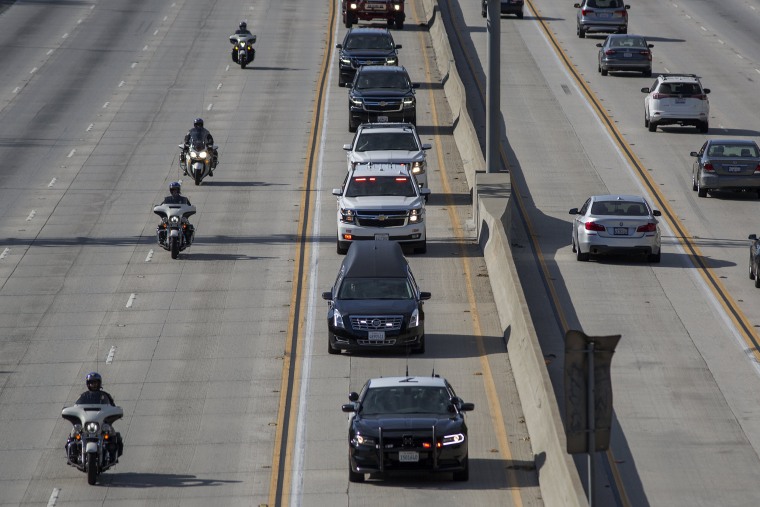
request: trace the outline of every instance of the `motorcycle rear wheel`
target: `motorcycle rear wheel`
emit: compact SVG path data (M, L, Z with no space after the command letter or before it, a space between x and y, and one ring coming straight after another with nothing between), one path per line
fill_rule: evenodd
M176 259L178 258L179 250L179 239L175 237L171 239L171 255L172 259Z
M87 473L88 485L95 485L97 477L98 472L97 459L97 452L91 452L87 454L87 461L86 465Z

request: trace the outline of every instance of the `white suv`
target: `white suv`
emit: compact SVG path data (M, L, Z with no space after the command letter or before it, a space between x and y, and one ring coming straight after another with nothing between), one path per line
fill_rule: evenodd
M641 91L647 95L644 101L644 125L652 132L656 131L658 126L675 124L696 126L699 132L707 133L709 129L709 101L707 95L711 90L702 87L699 77L693 74L660 74L650 88L642 88Z
M333 189L332 194L338 197L337 208L337 253L346 254L352 241L369 240L391 240L414 249L415 253L426 253L425 197L431 192L426 188L420 189L415 178L405 164L357 164L347 175L342 187Z
M365 163L372 163L407 164L411 169L420 186L427 187L427 167L425 151L431 149L431 144L421 142L414 125L410 123L366 123L359 126L351 144L346 144L342 147L347 153L348 170L350 171L356 164Z

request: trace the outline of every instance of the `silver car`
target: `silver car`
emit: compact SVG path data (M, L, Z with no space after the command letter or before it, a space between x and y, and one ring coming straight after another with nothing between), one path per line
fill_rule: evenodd
M421 187L428 188L427 175L426 151L433 146L428 143L422 143L417 133L415 126L410 123L366 123L359 126L352 142L342 147L347 153L348 170L353 169L356 165L369 163L376 164L406 164L409 168Z
M661 255L661 236L657 218L661 216L661 212L652 208L644 197L633 195L596 195L589 198L580 209L572 208L568 213L574 215L572 234L572 249L578 261L589 261L590 255L617 254L645 254L649 262L659 263Z
M630 9L630 5L624 4L622 0L584 0L580 3L573 4L577 11L577 34L579 38L585 38L586 32L627 33L628 23L628 9Z
M760 197L760 150L754 141L742 139L710 139L704 143L699 152L689 153L695 159L692 172L692 189L698 192L698 197L706 197L708 192L714 190L725 190L757 192Z

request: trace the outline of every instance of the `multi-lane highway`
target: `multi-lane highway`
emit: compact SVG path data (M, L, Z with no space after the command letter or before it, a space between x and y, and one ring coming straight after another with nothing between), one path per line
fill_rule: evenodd
M318 296L331 285L341 258L335 253L335 201L329 190L344 180L347 133L346 90L337 86L334 45L344 34L334 2L95 0L88 2L4 2L0 12L0 273L0 504L283 505L542 505L539 478L515 387L485 263L475 240L468 184L452 133L452 118L444 96L421 1L407 2L407 26L393 33L417 90L419 131L429 150L428 254L409 257L418 283L434 295L426 305L427 352L421 357L392 354L327 355L325 304ZM527 0L525 20L502 19L503 157L522 213L511 233L515 258L556 392L562 394L562 333L569 328L624 335L613 361L615 424L611 451L599 456L600 499L604 505L757 505L760 435L758 346L759 294L747 278L747 234L756 231L757 198L727 194L700 199L691 190L689 152L699 148L706 136L677 126L650 133L643 126L643 93L651 78L597 74L595 38L577 39L572 2ZM442 374L476 410L469 414L471 479L465 484L423 474L348 485L345 415L339 406L371 376L417 375ZM754 29L760 21L758 0L648 1L633 4L629 32L643 33L655 44L654 72L695 72L711 90L711 136L758 138L760 43ZM580 205L589 194L610 192L644 193L664 215L662 264L652 265L628 259L578 263L571 252L568 209ZM115 424L125 438L125 455L95 486L87 486L85 474L66 466L63 447L70 425L59 414L83 390L85 373L97 369L126 416ZM181 178L176 165L177 143L199 115L221 146L219 170L199 188L186 181L182 190L198 208L196 243L175 262L155 244L153 205L167 193L168 183ZM446 19L476 126L483 127L485 24L477 1L438 0L436 22ZM256 61L243 71L232 63L227 38L242 18L258 36Z

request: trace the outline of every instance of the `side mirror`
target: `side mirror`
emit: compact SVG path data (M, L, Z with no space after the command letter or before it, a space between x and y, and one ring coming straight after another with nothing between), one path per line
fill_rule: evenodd
M342 44L339 43L335 45L335 48L340 49L342 49L343 45L342 47Z
M332 301L333 299L332 291L322 292L322 299L329 301Z
M348 396L350 402L356 402L359 400L359 396L358 393L354 392L350 392Z
M650 48L653 48L654 46L654 44L648 44L649 49Z
M578 3L576 3L572 6L574 6L574 8L580 8L580 4Z
M332 195L339 196L341 196L342 192L342 189L340 188L333 188L332 191Z
M660 216L662 215L660 210L653 210L653 216Z
M395 50L396 48L397 50L402 48L403 47L402 44L396 44L395 46Z
M356 408L353 402L348 404L343 404L341 408L343 412L348 413L352 413L356 411Z
M695 151L691 151L693 152L690 152L690 156L695 157L699 157L699 153Z
M422 291L420 293L419 299L422 301L431 299L432 296L430 292L426 292Z
M344 84L345 89L346 88L350 88L348 89L352 88L353 83L348 83L348 82Z
M343 150L348 151L350 151L352 147L352 145L350 144L344 144L343 146Z
M749 240L757 240L757 235L753 233L754 234L750 234L748 237Z
M709 94L711 91L710 89L704 88L703 90L705 94Z
M577 215L578 213L578 208L573 208L569 210L569 214L573 215Z
M627 10L630 9L630 5L625 5L625 9Z
M643 87L645 88L641 88L641 92L644 93L649 93L650 91L651 90L647 87Z
M432 148L432 144L430 143L425 143L423 144L422 145L422 150L430 150Z
M427 196L431 194L431 190L428 188L421 188L420 190L420 194L423 196Z
M603 44L602 43L598 43L597 42L596 47L601 47L599 48L603 47Z
M468 403L462 403L460 407L460 411L470 411L474 410L474 403Z

